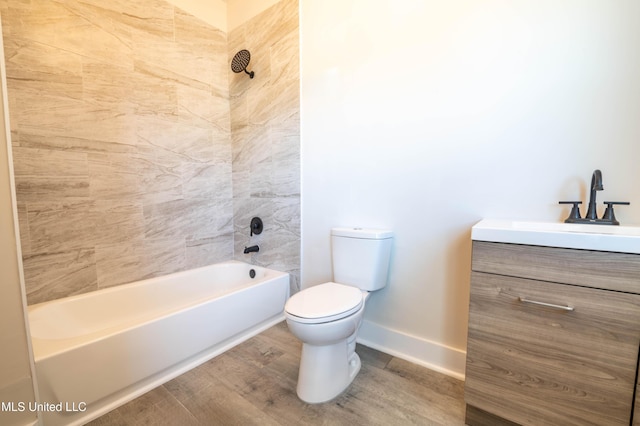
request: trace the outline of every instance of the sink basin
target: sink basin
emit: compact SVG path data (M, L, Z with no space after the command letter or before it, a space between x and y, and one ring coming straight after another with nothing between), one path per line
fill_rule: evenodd
M617 252L640 254L640 227L626 226L592 225L549 222L520 221L498 220L484 219L472 227L472 240L544 246Z

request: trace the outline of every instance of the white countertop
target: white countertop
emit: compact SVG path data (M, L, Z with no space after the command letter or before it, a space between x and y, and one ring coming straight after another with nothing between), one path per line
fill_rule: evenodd
M640 227L630 226L596 225L584 224L573 224L550 222L516 221L483 219L472 227L472 240L544 246L640 254Z

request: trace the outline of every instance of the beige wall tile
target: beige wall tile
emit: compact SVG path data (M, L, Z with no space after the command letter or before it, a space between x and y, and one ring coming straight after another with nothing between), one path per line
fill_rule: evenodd
M82 99L82 58L78 55L46 44L36 43L26 38L19 38L15 36L4 36L4 45L6 61L7 78L11 80L11 85L20 90L30 90L38 94L45 94L51 97L56 97Z
M87 5L86 10L96 14L97 18L91 21L101 27L105 17L109 19L113 28L125 28L134 40L161 40L170 41L174 39L174 6L162 0L147 0L134 2L127 0L111 0L107 2L100 0L85 0L81 2ZM78 2L71 0L63 0L67 2L77 4Z
M186 269L195 268L229 260L233 258L233 246L227 243L233 240L233 233L230 229L228 233L209 238L187 241L186 246Z
M299 82L299 37L296 31L285 36L271 47L271 79L273 83L284 81L295 81Z
M6 58L20 229L25 262L29 304L194 267L232 258L248 241L248 221L255 215L264 215L267 231L263 237L266 250L252 257L239 256L265 266L276 265L297 275L299 266L299 218L275 219L274 208L286 196L287 212L295 212L299 203L298 32L297 0L283 0L228 35L162 0L110 0L49 0L9 2L0 2ZM256 68L256 79L230 71L230 57L243 47L252 50L250 69ZM281 217L282 206L275 209Z
M147 258L144 242L131 242L126 244L104 245L100 245L96 247L96 267L98 284L100 288L110 287L152 277L150 270L152 269ZM179 250L181 247L173 247Z
M35 202L27 204L29 233L31 241L31 250L33 254L40 253L44 254L81 249L93 249L93 236L96 224L93 212L94 201L74 201L70 200L66 202Z
M186 264L186 240L202 241L189 245L193 265L232 251L231 160L226 35L162 1L43 0L36 2L3 2L2 14L9 92L22 239L28 267L29 303L95 289L98 275L101 287L183 269ZM82 284L62 261L80 250L93 255L81 257L80 265L92 265L94 277ZM156 206L175 207L183 219L175 222L170 211ZM224 237L215 243L206 239Z
M175 37L176 41L194 43L211 46L216 49L216 55L226 53L227 37L225 32L186 12L178 8L175 8L174 23Z
M178 199L182 197L182 179L179 163L167 164L166 159L159 161L159 156L154 149L146 150L141 148L137 154L89 154L89 160L91 197L95 199L118 200L140 200L145 203L151 203Z
M53 176L15 176L15 183L17 196L24 202L53 201L69 198L89 198L89 182L87 177L83 177L65 176L61 177Z
M14 172L16 176L88 176L88 162L86 153L55 150L35 149L29 148L17 147L13 149L14 165Z
M184 270L186 265L185 256L185 244L184 239L172 239L168 240L146 240L142 242L132 242L124 244L108 245L97 245L96 250L96 264L99 288L103 288L167 274L173 272Z
M137 117L143 116L144 117L150 116L159 118L172 117L177 114L177 86L176 81L158 70L151 65L141 61L136 60L134 64L134 71L130 76L133 83L133 91L130 96L135 106L135 112Z
M194 162L186 162L183 164L182 185L183 196L189 199L232 199L232 184L231 163L211 164L206 164Z
M233 164L234 222L235 236L235 258L290 272L292 292L299 290L300 254L300 167L298 21L298 1L283 0L229 33L229 61L239 49L248 49L252 53L250 69L257 73L253 80L242 74L229 74ZM249 222L253 216L261 216L266 227L261 235L250 237L248 233ZM260 245L260 252L249 255L243 254L243 247L254 244Z
M28 148L44 149L51 150L59 150L67 152L96 153L137 153L136 140L126 140L114 142L94 140L47 133L46 129L32 129L28 130L24 130L12 132L13 143L19 142L17 146Z
M232 200L219 198L210 200L195 199L189 200L183 199L155 204L144 205L145 239L153 239L184 238L188 240L193 240L211 237L225 233L232 219Z
M23 260L27 297L30 304L38 303L71 295L97 290L97 281L94 251L90 249L79 249L46 254L36 254L23 256Z
M28 227L27 206L25 202L18 202L17 204L18 220L22 253L24 255L31 254L31 249L29 231Z
M81 17L69 11L65 4L55 1L42 1L35 4L33 2L23 3L15 9L12 1L9 8L17 11L8 17L11 21L12 35L19 35L33 42L46 45L64 51L82 55L84 51L85 40L91 35L91 24Z
M140 202L131 203L126 201L116 200L96 200L92 213L95 218L94 240L93 242L94 246L105 244L112 244L125 243L133 241L142 241L144 238L144 226L143 207Z
M130 107L136 104L136 100L133 95L138 83L136 80L131 78L133 69L121 66L117 63L106 63L88 59L84 59L82 64L83 82L82 86L83 90L83 97L89 101L94 100L106 105L116 107L119 105Z
M148 40L136 44L134 54L136 59L134 65L138 69L146 69L158 76L176 81L189 86L200 87L204 89L209 88L216 77L213 73L215 63L211 56L215 53L214 49L205 50L206 46L194 45L206 51L199 54L193 54L192 50L194 46L187 43Z

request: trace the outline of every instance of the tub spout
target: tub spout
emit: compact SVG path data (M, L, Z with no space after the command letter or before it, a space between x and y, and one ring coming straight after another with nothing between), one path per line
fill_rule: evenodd
M255 246L245 247L244 252L244 254L252 253L253 252L258 252L259 250L259 246L257 245L253 245Z

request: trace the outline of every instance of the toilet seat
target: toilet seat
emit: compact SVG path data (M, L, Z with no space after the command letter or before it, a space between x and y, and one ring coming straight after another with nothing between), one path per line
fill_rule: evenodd
M361 309L364 303L364 299L362 291L358 288L337 283L331 282L327 282L301 291L290 298L285 305L285 313L291 320L303 323L324 323L338 320L351 315Z

